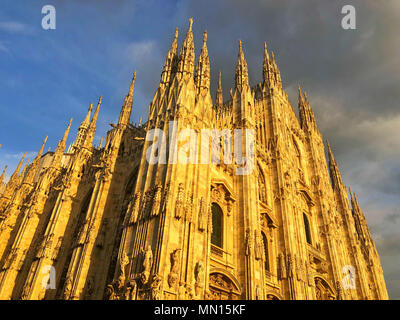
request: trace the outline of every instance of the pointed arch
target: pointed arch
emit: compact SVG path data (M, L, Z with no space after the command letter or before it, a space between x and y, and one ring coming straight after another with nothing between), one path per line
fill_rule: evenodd
M242 290L239 282L234 275L224 269L220 268L211 268L209 276L209 288L213 299L218 300L235 300L240 299L241 294Z

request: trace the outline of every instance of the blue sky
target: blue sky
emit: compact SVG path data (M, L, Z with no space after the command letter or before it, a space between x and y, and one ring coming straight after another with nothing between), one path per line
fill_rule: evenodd
M134 69L137 73L132 122L138 122L140 117L146 120L148 107L158 84L165 56L173 37L175 27L179 27L179 45L187 31L188 18L193 17L196 55L200 52L203 30L208 30L208 47L211 63L211 88L213 98L219 70L222 70L222 82L225 98L233 84L237 54L237 39L243 40L244 52L248 63L251 86L261 81L263 44L266 40L269 49L274 51L282 76L284 86L295 109L297 109L297 83L307 92L320 130L329 140L342 173L344 183L356 191L380 255L389 292L391 298L400 299L400 275L398 268L400 261L400 154L399 130L400 126L400 0L379 1L367 0L332 1L310 0L297 1L285 0L253 0L249 2L238 0L135 1L131 0L60 0L54 1L2 0L0 15L0 145L0 170L8 163L10 175L25 150L32 159L38 150L45 136L50 135L46 146L54 150L65 129L70 117L74 118L69 141L73 140L90 103L96 103L100 94L104 96L100 112L95 143L108 131L110 122L116 122ZM346 4L354 4L357 15L357 29L344 31L341 27L341 7ZM51 4L56 8L56 30L41 29L42 5Z
M0 16L0 138L3 146L0 150L0 165L4 165L4 157L11 154L19 154L24 150L32 152L39 148L45 135L49 135L47 145L54 149L70 117L74 118L71 133L71 140L91 101L96 103L99 95L103 93L103 103L99 120L98 137L106 132L109 123L117 118L124 96L127 91L135 67L141 79L146 71L139 62L148 55L155 58L153 62L162 67L161 45L165 47L176 24L168 18L174 14L175 2L158 1L141 1L137 3L126 1L116 1L117 6L101 1L94 6L92 1L87 1L86 5L73 1L65 1L53 2L56 9L56 30L42 30L41 25L41 8L49 1L3 1ZM132 116L133 123L144 115L151 97L141 93L141 81L138 80L135 98L135 109ZM163 10L158 10L150 17L145 14L150 8L159 7L163 2ZM158 43L157 38L165 38L164 43ZM154 78L154 88L159 80Z

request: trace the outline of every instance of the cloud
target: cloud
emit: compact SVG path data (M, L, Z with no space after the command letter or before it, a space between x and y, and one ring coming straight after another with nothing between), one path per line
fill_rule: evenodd
M0 30L10 33L17 34L31 34L33 33L33 29L29 26L20 22L16 21L6 21L4 22L0 22Z
M154 50L156 46L155 42L150 40L146 40L146 41L139 42L135 42L128 44L126 50L125 54L127 58L132 60L132 62L140 62L147 58L147 57L152 55Z

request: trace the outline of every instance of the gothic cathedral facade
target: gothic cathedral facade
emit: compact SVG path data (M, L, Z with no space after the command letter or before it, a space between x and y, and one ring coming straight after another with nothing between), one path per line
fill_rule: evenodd
M265 46L261 82L250 88L246 61L240 40L234 87L227 101L223 101L220 75L214 104L210 92L210 66L205 33L201 52L196 64L191 20L180 51L177 44L178 30L166 57L159 84L149 108L148 121L136 125L130 124L136 72L124 101L118 122L108 131L104 145L93 146L101 97L92 115L92 105L80 126L74 143L65 152L71 121L54 152L43 153L45 142L31 164L23 158L7 183L3 183L4 171L0 179L0 299L107 299L130 300L163 299L253 299L270 300L293 299L389 299L378 254L356 196L344 185L331 149L327 144L328 164L326 160L324 143L306 94L299 89L299 121L282 86L281 76L273 54ZM173 159L177 152L171 145L174 135L189 128L188 139L197 134L198 142L195 147L209 152L210 157L231 151L228 147L229 133L239 130L253 132L252 139L242 138L234 148L251 151L252 167L246 174L238 174L238 169L244 165L234 161L204 161L183 163ZM202 129L212 129L220 133L216 146L210 142L211 138L199 134ZM186 144L187 140L177 139L177 149Z

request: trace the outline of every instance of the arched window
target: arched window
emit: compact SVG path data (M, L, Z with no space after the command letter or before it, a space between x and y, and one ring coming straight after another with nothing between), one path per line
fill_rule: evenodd
M223 246L223 214L222 210L218 204L214 203L212 203L212 226L211 243L216 246L222 248Z
M306 238L307 243L312 244L311 236L310 227L309 221L307 216L304 212L303 215L303 217L305 230Z
M264 246L265 264L265 269L266 271L270 271L269 258L268 241L266 236L264 232L260 232L262 233L263 244Z

